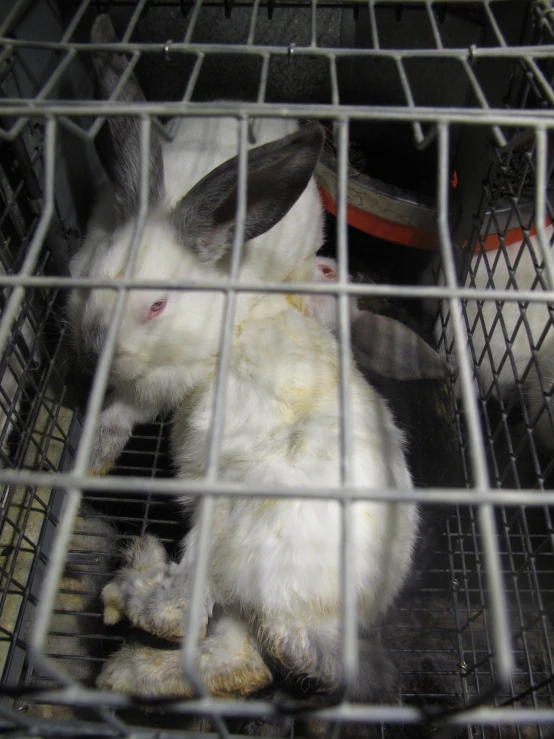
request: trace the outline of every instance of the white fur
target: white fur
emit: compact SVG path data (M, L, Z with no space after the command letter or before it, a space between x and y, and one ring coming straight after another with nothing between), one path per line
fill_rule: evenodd
M251 486L293 485L300 487L340 487L339 448L338 355L336 340L315 321L288 306L284 300L273 316L246 320L236 329L227 387L226 418L221 448L219 478ZM339 596L340 507L336 502L240 500L219 502L213 534L212 584L216 602L239 604L258 613L306 615L321 603L337 605ZM361 607L369 620L390 603L409 567L416 523L415 506L405 504L395 508L365 501L354 506L355 580ZM402 451L402 438L382 400L354 369L350 381L353 449L352 462L353 484L364 489L411 486ZM195 391L193 398L176 411L172 439L173 453L182 476L195 478L202 474L211 425L213 382L209 380Z
M113 375L134 383L131 393L139 392L141 405L151 407L154 415L180 401L183 375L187 385L196 381L198 351L213 354L218 344L223 300L220 293L192 292L171 292L164 314L152 322L137 323L137 315L144 315L160 295L151 291L130 292L121 328ZM237 154L238 124L236 119L219 119L188 119L171 121L168 127L175 140L163 148L166 201L160 209L148 217L136 263L135 276L145 278L191 281L224 280L226 276L200 262L177 242L164 217L164 208L174 204L215 167ZM267 232L244 245L240 276L246 280L308 280L313 272L313 259L323 239L321 205L313 177L305 191L283 219ZM85 242L70 264L72 276L114 277L120 275L125 265L125 253L133 233L133 222L114 232L111 187L107 184L92 217ZM107 326L116 301L115 292L107 290L73 291L68 304L68 318L78 340L85 326L95 319ZM297 127L293 121L271 119L258 122L256 146L291 133ZM190 351L176 366L173 346L160 348L159 335L181 334L184 316L190 329L183 336ZM241 297L239 313L244 312L259 299L255 294ZM136 386L136 381L148 375L153 380ZM155 369L163 363L163 375Z
M335 488L340 497L340 417L338 375L338 346L330 327L313 318L304 301L280 294L238 295L228 377L218 479L256 488L276 485ZM317 500L234 500L218 500L211 536L207 611L213 602L242 611L248 621L263 629L269 642L329 619L334 640L339 635L341 507L338 502ZM210 435L219 338L224 303L220 294L195 291L171 293L164 313L145 323L143 314L159 295L137 291L128 297L111 378L116 390L100 420L100 433L108 439L112 429L175 408L171 450L181 478L202 479ZM352 563L359 618L367 626L391 603L409 570L418 521L417 507L409 502L393 505L366 501L353 505L351 528L355 555ZM352 485L363 490L412 487L404 455L402 434L396 427L385 403L353 366L349 382L352 429ZM268 232L244 246L241 277L289 281L308 279L314 274L314 257L322 242L323 217L314 179L286 216ZM168 204L174 202L211 169L236 153L236 122L212 119L174 123L175 140L163 150ZM160 212L149 215L137 261L136 276L201 281L226 278L218 268L203 264L176 241ZM95 277L116 275L123 267L123 251L132 233L130 226L113 235L106 216L94 222L82 251L72 262L72 273ZM69 314L78 338L93 319L104 327L110 324L115 297L107 291L95 291L87 298L83 292L72 297ZM264 121L259 127L257 145L290 132L290 122ZM195 524L185 543L182 567L187 572L192 563L198 529Z

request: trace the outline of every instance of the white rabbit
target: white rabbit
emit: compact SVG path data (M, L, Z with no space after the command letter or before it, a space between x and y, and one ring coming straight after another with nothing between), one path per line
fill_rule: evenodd
M164 144L153 130L151 145L149 202L151 209L137 263L137 275L198 281L221 278L228 266L223 256L215 270L212 257L227 241L232 242L236 179L236 162L219 177L208 197L220 197L219 221L207 224L211 216L192 188L216 168L237 154L238 122L231 118L176 119L167 125L174 141ZM130 293L111 379L121 379L119 391L102 413L90 468L95 473L111 466L123 448L136 422L147 422L181 402L187 385L202 376L203 368L198 362L197 352L212 354L218 345L223 296L202 292L194 294L139 292ZM247 225L240 276L246 280L309 280L313 272L313 259L324 237L318 189L307 168L317 159L321 142L311 126L298 132L297 122L281 119L257 120L257 144L263 144L297 132L289 154L280 146L261 155L259 167L250 160L249 195L252 217ZM71 275L115 277L123 273L125 249L132 235L138 203L139 179L139 118L110 118L114 155L111 186L107 182L92 217L85 242L70 264ZM76 346L82 362L91 365L103 341L106 328L101 319L113 308L114 296L110 291L81 291L74 291L68 303L68 321L77 339ZM164 333L169 334L189 314L199 319L181 365L155 369L143 348L153 351L158 339L156 325L163 314ZM97 54L94 59L100 88L106 97L111 94L128 63L123 56ZM117 40L108 16L99 16L92 31L95 42ZM255 224L260 202L270 200L272 228ZM125 99L145 99L134 76L121 94ZM238 318L258 299L255 295L239 300ZM287 156L295 157L294 164L277 179L278 170ZM184 252L181 241L192 236L190 254ZM155 358L166 364L175 359L173 348L168 356ZM203 234L208 227L213 230L210 242ZM158 250L146 249L147 244L159 246ZM295 250L289 246L302 237ZM276 183L287 192L279 192Z
M266 660L293 675L315 678L323 689L335 690L340 680L340 579L341 506L338 502L308 499L218 499L210 537L210 552L197 668L208 689L215 695L247 695L272 681ZM305 302L283 294L239 294L227 380L218 479L246 486L332 487L340 494L340 428L338 348L333 332L309 315ZM133 291L127 300L110 379L114 391L101 418L92 461L96 470L114 458L135 422L173 408L172 455L181 478L202 480L212 424L213 397L224 300L218 292L192 290L167 292ZM226 279L228 254L236 224L237 158L224 162L236 151L236 124L231 120L201 120L173 124L176 140L167 146L154 139L150 159L150 208L136 263L137 277L201 281ZM248 195L241 279L285 281L310 279L323 233L323 215L312 175L324 140L321 127L312 124L248 152ZM104 590L105 620L112 624L126 615L135 626L167 639L180 640L188 606L188 578L194 564L198 527L196 521L184 542L181 562L169 563L162 545L152 536L139 537L125 555L125 564ZM409 570L418 522L417 506L408 502L389 504L364 500L353 504L352 529L354 556L352 563L359 629L370 626L395 598ZM349 382L352 435L352 482L361 489L411 488L402 436L384 402L353 366ZM137 122L110 119L115 153L113 211L104 221L95 220L85 244L72 266L73 273L115 278L121 271L137 208L138 176ZM192 692L181 672L179 652L132 646L120 650L105 665L97 683L104 688L149 695L188 695ZM80 356L94 358L101 349L112 316L115 297L108 291L94 290L71 297L69 314ZM112 94L125 63L117 56L98 54L94 62L104 94ZM259 141L272 140L293 124L266 120L260 125ZM94 42L113 40L114 33L107 16L99 16L92 33ZM132 76L122 94L136 100L142 94Z
M536 435L543 446L554 450L554 433L547 406L552 404L552 384L554 380L554 334L551 323L548 303L531 303L525 308L518 302L504 302L501 306L492 300L482 301L468 300L465 309L468 344L475 361L476 375L482 397L492 396L506 398L516 389L516 382L521 382L529 407L531 424L536 424ZM473 257L465 286L479 289L514 290L542 290L543 286L538 276L544 260L537 237L533 236L526 240L514 243L496 251L480 252ZM436 327L436 337L444 354L446 343L440 341L443 333L447 344L451 347L453 339L450 323L443 330L443 320L439 317ZM547 238L552 243L553 229L551 225L547 229ZM532 348L536 349L536 362L533 357ZM442 310L448 312L446 304Z

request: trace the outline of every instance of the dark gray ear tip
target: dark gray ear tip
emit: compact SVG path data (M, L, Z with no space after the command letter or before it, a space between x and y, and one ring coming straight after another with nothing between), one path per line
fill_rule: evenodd
M117 42L117 37L112 23L110 17L106 14L99 14L92 25L91 34L91 43L97 44L100 43L113 43Z
M319 155L323 147L325 136L325 131L322 125L317 122L312 122L299 129L299 135L302 141L306 146L314 151Z

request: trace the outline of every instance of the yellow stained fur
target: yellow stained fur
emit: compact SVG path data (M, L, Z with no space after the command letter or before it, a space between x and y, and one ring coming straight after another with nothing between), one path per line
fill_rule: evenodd
M294 308L304 314L306 313L307 303L306 296L299 294L287 294L286 297L287 302Z
M115 463L111 463L95 472L91 470L88 471L88 475L91 476L104 476L108 474L111 469L115 466Z

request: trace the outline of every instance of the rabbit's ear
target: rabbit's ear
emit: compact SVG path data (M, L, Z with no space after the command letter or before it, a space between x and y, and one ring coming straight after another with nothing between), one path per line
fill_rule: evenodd
M283 218L305 190L315 169L323 145L324 133L320 124L310 124L296 132L276 141L252 149L248 152L247 195L244 241L248 241L266 232ZM190 190L188 194L178 203L171 215L172 222L182 243L193 249L202 261L214 262L221 258L232 243L235 229L238 189L238 157L234 157L213 170Z
M115 203L118 214L124 220L135 215L138 209L140 182L140 118L136 116L107 116L111 138L112 159L107 166L109 176L114 185L115 193ZM128 66L128 61L124 55L113 52L94 52L93 59L101 99L108 99L112 96ZM149 165L149 206L154 205L162 193L164 178L161 142L157 132L151 129ZM115 31L108 15L102 14L96 18L91 31L91 40L92 44L117 43ZM119 102L141 102L146 100L135 76L131 73L116 97Z
M361 369L370 370L386 378L403 381L430 379L445 379L454 374L453 369L431 346L414 331L402 323L386 316L362 311L353 322L351 332L354 354Z

